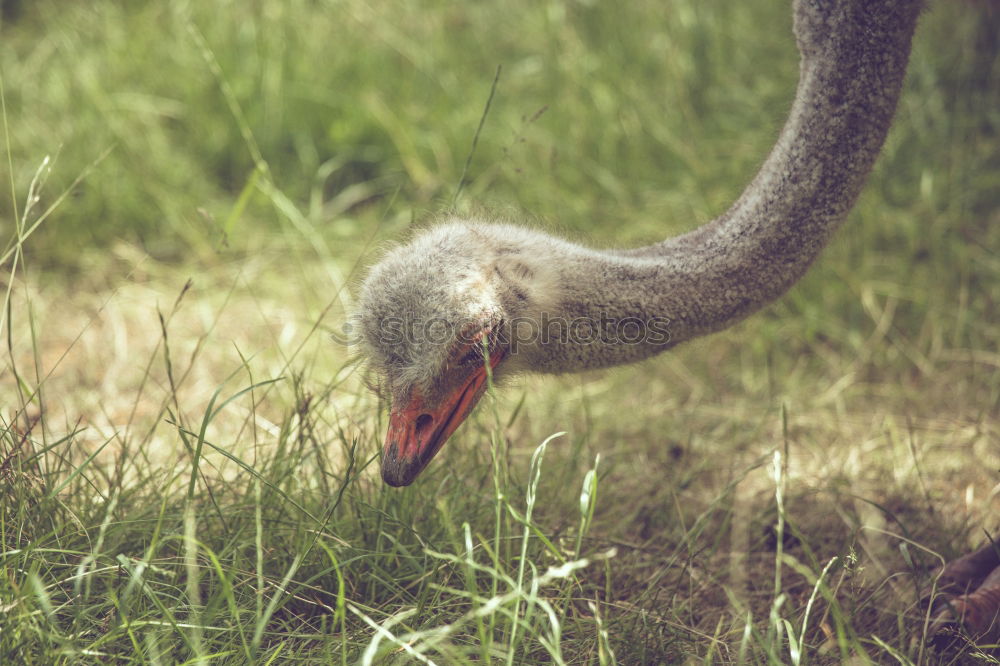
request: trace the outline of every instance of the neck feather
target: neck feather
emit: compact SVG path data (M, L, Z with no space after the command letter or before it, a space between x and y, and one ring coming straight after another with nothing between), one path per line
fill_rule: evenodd
M656 334L634 343L619 322L616 335L591 337L585 346L570 341L531 355L532 367L548 372L609 366L645 358L683 341L730 326L783 294L802 276L851 209L883 144L901 89L920 2L915 0L817 0L796 4L795 30L801 54L800 79L791 112L774 148L753 181L725 214L693 231L652 246L627 251L601 252L562 245L559 266L562 299L556 316L564 320L658 322L668 321L669 341Z

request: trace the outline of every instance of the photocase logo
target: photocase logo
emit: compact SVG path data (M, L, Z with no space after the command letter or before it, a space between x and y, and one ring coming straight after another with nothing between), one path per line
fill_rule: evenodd
M570 345L575 346L598 345L618 346L627 345L664 345L670 342L669 318L656 316L645 319L638 317L614 317L602 314L597 317L575 317L553 316L543 312L539 318L520 317L509 320L492 336L493 343L507 346L513 354L522 345ZM370 333L380 347L447 345L472 342L478 331L475 327L460 326L443 318L433 318L416 321L408 318L386 317L379 321L377 329ZM331 334L331 339L344 346L358 345L363 341L364 333L356 322L349 320Z

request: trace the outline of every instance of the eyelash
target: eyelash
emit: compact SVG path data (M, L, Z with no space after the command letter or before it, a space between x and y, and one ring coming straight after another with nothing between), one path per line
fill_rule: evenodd
M481 342L475 342L470 349L457 364L461 367L468 366L474 364L483 364L485 360ZM487 333L487 346L491 351L498 342L497 338L500 334L500 329L498 325Z
M484 359L483 351L480 345L476 344L461 360L459 363L460 366L464 366L471 365L475 363L483 363Z

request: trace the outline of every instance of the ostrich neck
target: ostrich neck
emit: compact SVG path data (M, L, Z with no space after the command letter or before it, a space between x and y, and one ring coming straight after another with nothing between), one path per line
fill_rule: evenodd
M900 93L920 3L912 0L854 0L846 2L803 2L796 4L795 30L801 54L800 79L789 117L770 155L748 187L726 213L691 232L654 245L633 250L603 252L567 247L556 264L562 289L555 315L568 321L613 322L668 322L669 340L645 333L639 341L619 325L614 335L591 336L584 345L569 341L544 351L530 362L540 370L559 371L601 367L642 359L686 340L728 327L782 295L802 276L854 204L885 139Z

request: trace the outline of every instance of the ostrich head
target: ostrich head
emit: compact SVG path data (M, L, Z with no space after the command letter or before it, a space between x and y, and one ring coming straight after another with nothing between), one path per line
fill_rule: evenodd
M390 486L409 485L468 415L485 392L489 375L506 375L518 364L510 343L510 322L528 315L536 304L534 273L519 260L528 231L514 227L463 222L446 223L423 232L406 245L389 251L371 271L362 284L356 321L360 326L364 348L381 389L392 401L389 424L383 452L382 476Z

